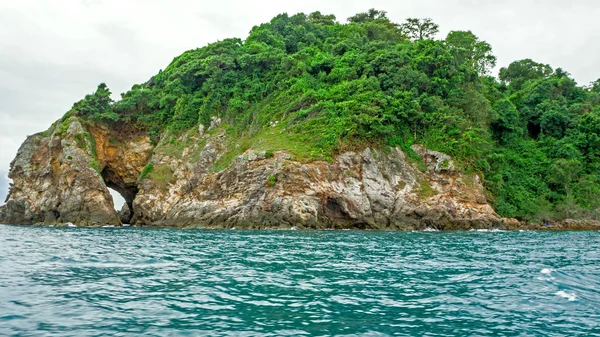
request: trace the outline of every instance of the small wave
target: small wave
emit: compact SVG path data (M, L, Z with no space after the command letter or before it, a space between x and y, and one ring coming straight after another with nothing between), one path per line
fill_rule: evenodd
M20 319L24 319L27 317L25 316L13 314L9 314L11 315L2 316L0 317L0 321L6 321Z
M428 227L424 229L423 232L439 232L439 230L434 228Z
M491 228L493 229L472 229L469 231L482 232L492 232L496 233L497 232L506 232L508 231L496 228Z
M146 316L160 319L160 327L144 330L147 335L201 334L275 336L302 334L296 329L305 321L307 334L318 334L331 326L346 335L433 335L432 328L439 335L591 335L597 325L600 282L600 233L576 232L531 232L527 235L435 231L437 225L433 223L415 233L393 232L331 232L310 231L280 232L191 230L184 232L175 230L142 228L95 230L68 229L56 231L24 226L0 226L0 335L35 335L44 330L51 334L57 326L66 335L87 337L141 331ZM360 324L347 324L354 319ZM53 310L45 310L50 302Z
M561 291L556 292L555 295L566 299L571 302L577 300L577 298L576 294L572 293L568 293L564 291L561 290Z

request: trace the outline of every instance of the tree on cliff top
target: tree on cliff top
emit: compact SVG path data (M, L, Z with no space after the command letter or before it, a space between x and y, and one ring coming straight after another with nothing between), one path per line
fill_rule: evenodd
M531 58L513 62L507 67L499 70L499 79L511 85L515 90L521 89L524 83L528 81L544 78L552 74L553 70L549 65L534 62Z
M406 22L400 26L404 31L413 41L422 40L433 39L439 31L439 26L433 22L430 18L421 19L415 18L408 18Z
M89 117L91 119L99 121L115 121L119 119L119 115L113 111L112 106L114 102L111 97L111 92L105 83L100 83L93 94L86 95L84 99L74 104L73 109L83 116Z
M477 36L470 31L451 31L446 38L446 41L453 51L458 62L465 62L470 66L474 68L482 75L488 74L496 64L496 58L492 53L492 47L487 42L479 40Z

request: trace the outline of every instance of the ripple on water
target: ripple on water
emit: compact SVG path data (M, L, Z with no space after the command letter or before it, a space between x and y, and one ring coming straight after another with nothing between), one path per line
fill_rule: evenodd
M460 233L319 231L218 231L115 228L103 229L0 226L0 335L98 336L180 335L268 336L330 335L349 336L425 335L430 336L467 335L586 336L599 335L600 309L600 233L594 232L464 232Z

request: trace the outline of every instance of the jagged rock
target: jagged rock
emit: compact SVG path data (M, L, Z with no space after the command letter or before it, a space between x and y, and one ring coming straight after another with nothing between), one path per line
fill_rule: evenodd
M107 189L101 178L89 147L88 139L84 137L85 131L79 121L72 121L66 130L57 125L47 132L28 137L19 150L15 159L11 164L9 176L13 182L6 205L2 209L2 222L9 223L30 224L35 223L62 224L69 222L88 225L93 224L111 224L118 223Z
M458 182L466 177L454 170L440 169L430 174L422 173L412 166L402 151L397 148L388 153L371 149L360 152L346 152L338 155L332 163L319 161L308 163L294 162L286 152L277 152L269 158L251 149L240 155L227 169L217 173L211 170L211 165L226 151L217 136L206 143L192 169L183 164L187 158L182 158L169 165L173 176L186 178L173 180L167 185L149 180L140 185L140 190L134 202L135 212L133 222L137 224L218 228L223 227L250 228L288 227L307 228L365 228L388 229L422 229L436 222L441 229L470 228L477 225L486 228L502 224L502 220L487 203L479 204L484 198L483 188L476 178L470 176L471 186ZM167 157L157 148L152 159L153 163L164 163ZM420 184L426 180L435 194L423 195ZM462 196L461 200L454 200L457 189Z
M215 117L217 116L212 116L211 119L210 126L208 130L210 131L220 126L222 122L221 118Z
M118 225L120 222L106 185L116 188L131 204L137 192L136 181L152 149L147 138L122 142L117 141L108 129L95 127L84 128L78 118L73 117L63 121L56 122L48 131L28 137L21 147L11 165L9 176L13 181L6 204L0 208L0 222L5 223L32 224L62 224L70 222L80 225Z
M124 203L120 211L119 212L119 217L122 224L128 224L131 222L132 214L132 213L127 203Z
M213 165L221 160L228 150L218 118L211 121L212 134L188 133L175 140L165 139L153 147L147 137L117 134L103 126L88 125L86 129L75 117L70 123L66 132L59 132L61 126L57 124L47 132L30 137L22 146L11 168L10 176L14 182L6 204L0 211L0 222L62 224L69 222L82 225L116 225L130 222L136 225L220 228L361 228L384 229L459 229L505 227L513 225L497 215L486 201L482 184L476 175L467 176L459 172L448 155L418 147L412 149L422 157L428 168L428 172L420 172L399 148L383 151L367 148L360 152L339 153L332 162L318 161L303 163L292 160L289 154L281 151L270 153L249 149L233 160L225 170L217 172ZM127 203L119 214L114 210L107 186L115 189L123 195ZM146 164L153 164L145 176L139 177ZM187 144L182 148L175 148L173 144Z
M455 164L450 156L440 152L429 150L418 144L415 144L410 147L421 157L426 164L429 171L432 171L436 173L445 172L453 173L455 170Z

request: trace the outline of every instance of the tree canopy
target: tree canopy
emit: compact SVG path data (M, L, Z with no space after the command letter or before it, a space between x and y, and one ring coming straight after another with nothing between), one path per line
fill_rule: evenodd
M451 31L444 40L435 40L439 27L430 19L409 18L402 24L391 22L385 11L372 9L349 18L347 23L338 23L334 15L312 14L278 15L269 22L254 27L246 39L227 39L185 52L145 83L136 85L115 103L107 86L102 83L96 91L74 105L71 114L78 114L99 123L147 132L154 139L196 128L199 123L208 126L212 117L220 117L227 126L227 134L238 139L257 137L277 122L277 132L270 133L274 145L298 155L298 148L284 146L289 143L302 144L306 156L315 159L327 159L348 146L400 146L411 155L410 145L418 143L453 156L465 172L476 172L483 177L491 201L501 215L532 220L573 217L597 218L600 202L600 80L584 87L578 85L566 71L527 59L514 62L500 70L499 80L488 75L496 63L491 46L470 31Z
M446 38L446 42L453 51L458 62L468 62L468 65L475 68L481 75L489 74L491 70L496 64L496 58L492 53L492 47L487 42L478 40L480 39L470 31L451 31Z
M416 40L433 39L439 31L439 26L433 22L430 18L421 19L417 18L409 18L406 22L401 25L402 28L412 40Z

